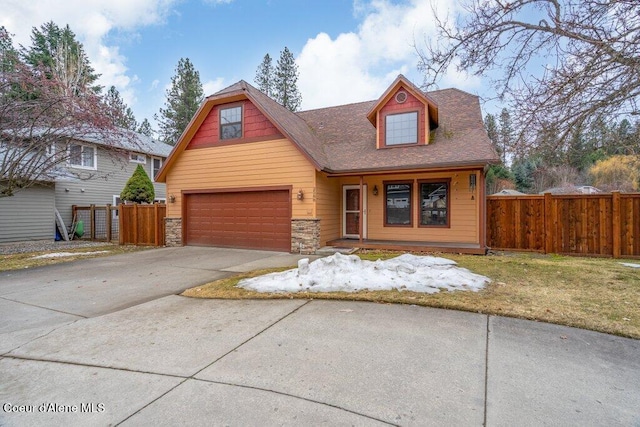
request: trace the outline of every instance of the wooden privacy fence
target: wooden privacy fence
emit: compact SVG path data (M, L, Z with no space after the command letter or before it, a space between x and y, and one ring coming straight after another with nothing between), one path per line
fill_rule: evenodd
M162 204L143 205L137 204L121 204L119 207L119 224L120 228L119 239L119 244L127 244L157 246L164 246L165 242L164 221L166 214L166 206Z
M538 251L537 252L617 257L640 257L640 193L624 194L614 192L610 194L580 195L553 195L548 193L543 195L511 196L487 196L487 244L491 249L504 250Z

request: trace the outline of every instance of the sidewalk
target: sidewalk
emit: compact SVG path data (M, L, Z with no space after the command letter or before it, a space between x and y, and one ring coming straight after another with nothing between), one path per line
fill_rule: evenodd
M10 351L0 359L0 425L315 425L323 423L330 425L640 425L640 341L554 325L477 314L410 306L312 300L248 301L199 300L170 296L102 316L72 321L39 338Z

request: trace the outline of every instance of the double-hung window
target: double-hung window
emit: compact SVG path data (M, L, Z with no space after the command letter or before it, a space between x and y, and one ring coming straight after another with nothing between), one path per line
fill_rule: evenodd
M96 151L95 147L81 144L71 144L69 148L69 162L70 166L79 168L92 169L96 170Z
M152 178L155 183L155 178L157 175L159 171L162 166L162 159L160 158L153 157L152 160Z
M242 106L237 106L233 107L220 109L220 139L223 140L242 138Z

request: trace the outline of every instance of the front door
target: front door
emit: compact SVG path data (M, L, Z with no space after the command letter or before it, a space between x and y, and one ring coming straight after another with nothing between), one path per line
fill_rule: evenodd
M360 236L360 185L347 185L343 187L343 237L358 239ZM363 187L364 192L363 203L363 232L362 237L366 239L367 219L367 188L365 184Z

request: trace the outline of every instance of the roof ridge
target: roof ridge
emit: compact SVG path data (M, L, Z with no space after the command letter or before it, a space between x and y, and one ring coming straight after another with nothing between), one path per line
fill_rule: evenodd
M311 112L329 109L344 107L357 105L374 102L377 100L368 100L366 101L362 101L349 103L325 107L321 107L312 109L299 111L294 113L297 114Z

